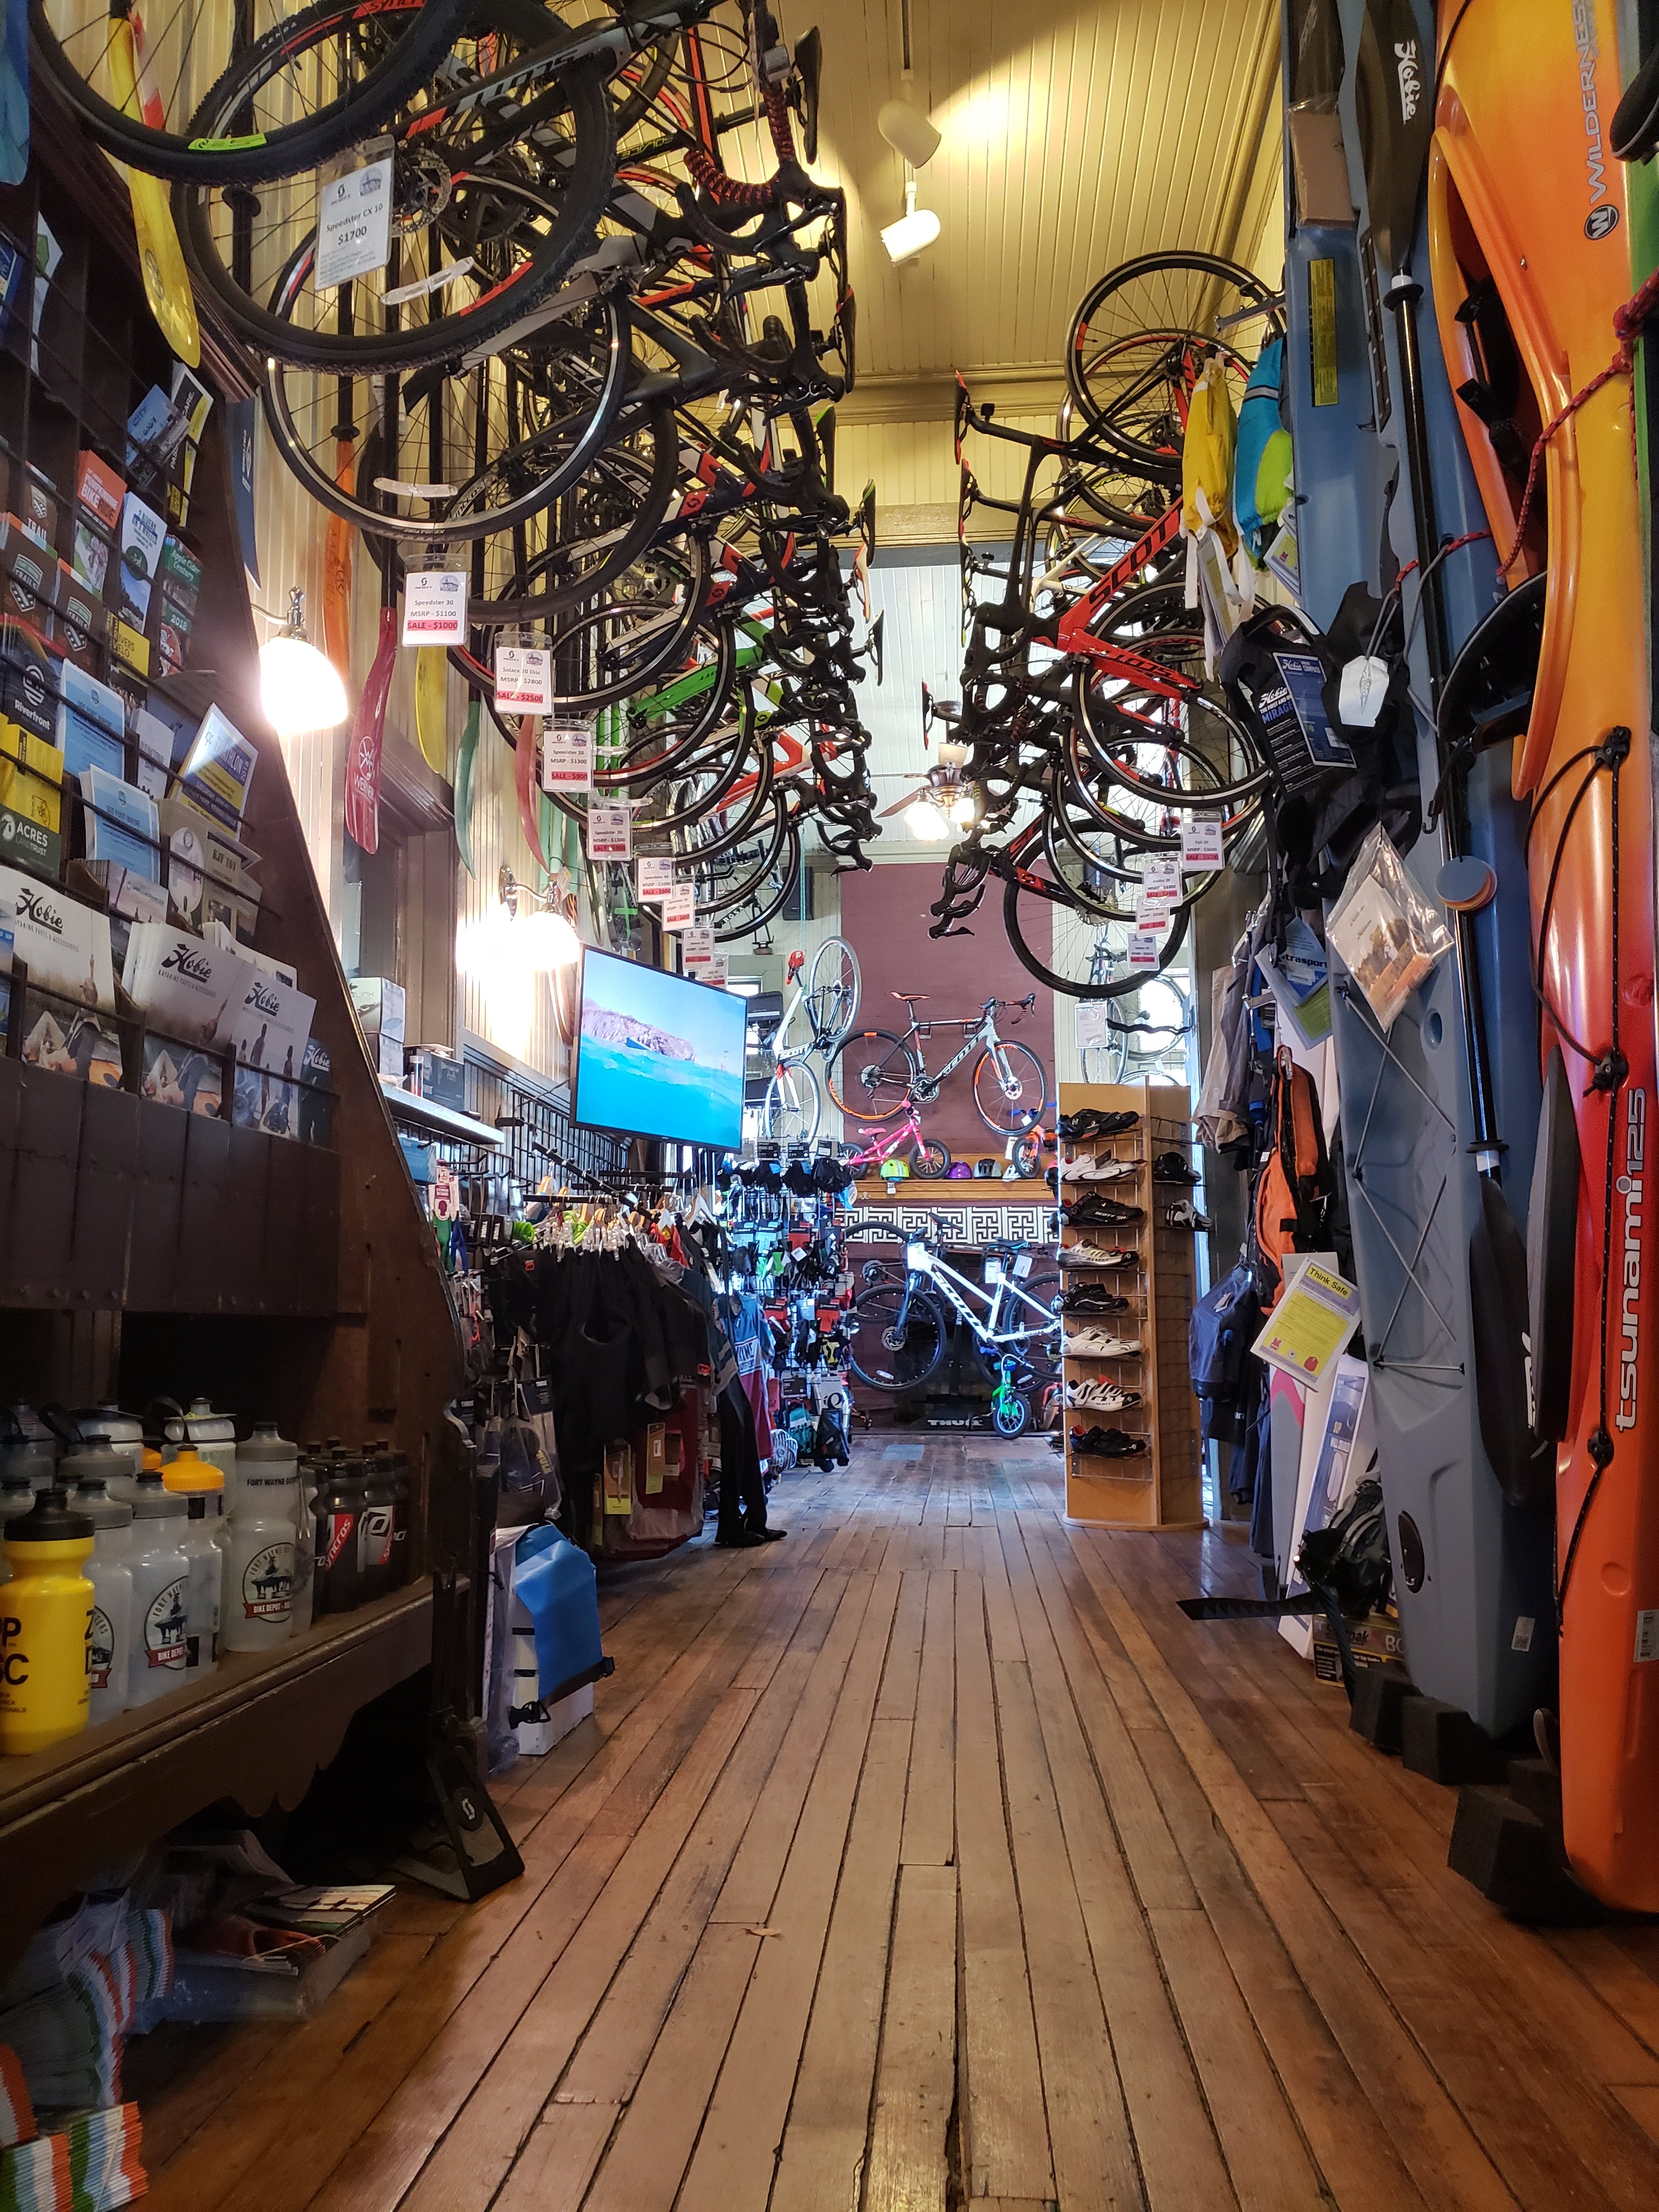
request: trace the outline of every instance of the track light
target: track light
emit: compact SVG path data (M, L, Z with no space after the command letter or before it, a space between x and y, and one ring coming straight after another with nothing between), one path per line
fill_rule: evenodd
M937 152L942 142L941 135L928 118L902 99L890 99L878 112L877 123L880 136L915 168L923 167Z
M936 213L915 206L916 185L913 177L905 185L905 216L882 229L880 234L884 246L895 264L902 264L919 255L938 240L942 227Z

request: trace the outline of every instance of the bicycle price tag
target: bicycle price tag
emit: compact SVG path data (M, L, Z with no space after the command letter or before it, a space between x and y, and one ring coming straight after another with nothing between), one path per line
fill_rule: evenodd
M713 953L701 971L703 981L723 988L727 981L729 961L729 955L717 951Z
M592 801L588 809L587 838L589 860L628 860L631 856L632 807L625 801Z
M544 791L563 790L586 793L592 789L593 763L593 733L586 723L553 723L544 726L542 747L542 781Z
M687 973L696 971L706 980L707 971L715 958L713 924L706 923L687 927L681 934L682 961Z
M1012 1272L1016 1279L1023 1280L1030 1277L1033 1264L1032 1256L1029 1254L1022 1254L1014 1260Z
M1131 969L1157 969L1162 953L1164 933L1137 927L1128 937L1127 950L1127 964Z
M1085 1001L1079 1000L1074 1005L1074 1042L1079 1052L1105 1048L1109 1041L1109 1021L1108 1003L1103 1000Z
M1207 872L1220 868L1224 865L1223 824L1219 816L1200 814L1184 817L1180 825L1181 865L1183 872Z
M354 161L322 188L313 275L314 288L320 292L384 268L389 259L393 163L390 141L384 138L361 150L372 157Z
M465 572L410 569L406 574L401 640L403 646L464 646L467 641L467 604L469 577Z
M495 702L498 711L548 716L553 713L551 655L548 649L498 644L495 648L494 663L495 683Z
M636 862L637 881L637 895L641 901L649 902L664 901L672 896L675 889L672 856L640 856Z
M1004 1278L1004 1269L1000 1259L988 1258L984 1264L983 1279L986 1285L994 1285L1001 1282Z
M1162 898L1148 896L1139 892L1135 901L1133 919L1136 933L1152 933L1160 944L1170 927L1172 917L1170 906Z
M695 887L690 884L673 884L664 896L661 920L663 929L672 932L687 932L693 927L695 917Z
M906 1243L906 1266L910 1270L926 1272L929 1267L931 1257L927 1246L921 1243Z
M1147 901L1161 901L1172 905L1179 901L1182 890L1182 860L1176 855L1147 857L1142 870L1139 886L1141 896Z

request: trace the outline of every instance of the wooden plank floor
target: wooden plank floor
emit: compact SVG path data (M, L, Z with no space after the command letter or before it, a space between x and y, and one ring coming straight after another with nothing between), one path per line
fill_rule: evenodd
M524 1879L468 1910L412 1888L400 1894L390 1933L313 2023L221 2033L144 2106L154 2212L921 2212L974 2201L991 2212L1164 2212L1650 2211L1659 2203L1659 1929L1639 1926L1541 1935L1509 1924L1444 1866L1454 1800L1352 1736L1345 1705L1265 1625L1191 1625L1176 1596L1257 1587L1239 1532L1112 1537L1064 1525L1056 1461L1043 1443L871 1436L835 1475L792 1474L774 1496L787 1542L734 1554L703 1544L608 1580L602 1601L616 1671L589 1722L542 1761L520 1761L497 1793L527 1863Z

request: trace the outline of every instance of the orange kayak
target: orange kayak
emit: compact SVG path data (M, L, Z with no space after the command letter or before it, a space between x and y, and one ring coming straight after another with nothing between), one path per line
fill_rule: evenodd
M1557 1459L1557 1576L1560 1604L1560 1747L1565 1844L1577 1876L1609 1905L1659 1911L1659 1319L1642 1289L1649 1278L1646 1139L1656 1092L1655 935L1649 659L1630 376L1612 376L1551 433L1528 505L1525 487L1535 440L1616 355L1613 315L1632 293L1625 173L1605 138L1620 94L1613 0L1528 0L1522 7L1459 9L1442 2L1442 75L1428 187L1435 313L1476 477L1498 546L1508 553L1526 507L1524 538L1510 576L1547 570L1542 650L1528 728L1514 747L1513 787L1534 804L1528 864L1544 996L1543 1053L1561 1052L1581 1157L1569 1376L1549 1376L1564 1410ZM1596 753L1616 730L1630 733L1622 768ZM1615 1043L1627 1066L1601 1066Z

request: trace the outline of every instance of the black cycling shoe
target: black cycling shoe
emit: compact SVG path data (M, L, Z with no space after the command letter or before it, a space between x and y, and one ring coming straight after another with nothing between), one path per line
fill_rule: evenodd
M1113 1227L1129 1224L1145 1219L1145 1210L1137 1206L1115 1201L1092 1195L1071 1204L1062 1205L1059 1209L1063 1220L1069 1225L1081 1227L1092 1225Z
M1058 1310L1064 1316L1109 1314L1129 1310L1131 1301L1125 1296L1110 1292L1103 1286L1091 1284L1079 1285L1061 1294Z
M1073 1430L1070 1432L1072 1450L1080 1455L1113 1458L1144 1455L1148 1449L1146 1437L1134 1436L1120 1429L1094 1425L1086 1430Z
M1170 1150L1158 1155L1152 1162L1152 1176L1155 1182L1180 1183L1194 1187L1202 1179L1180 1152Z
M1139 1126L1139 1115L1133 1111L1112 1111L1087 1108L1059 1118L1058 1129L1060 1137L1070 1139L1092 1138L1125 1133Z

